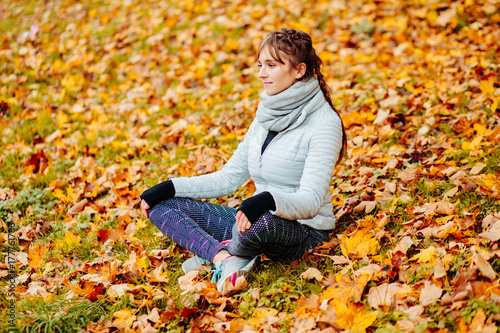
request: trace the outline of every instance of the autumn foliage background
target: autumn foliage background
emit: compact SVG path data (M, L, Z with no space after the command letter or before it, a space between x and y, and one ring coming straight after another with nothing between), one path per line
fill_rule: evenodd
M164 1L40 1L16 0L0 2L0 214L2 249L0 305L2 331L44 332L178 332L189 331L330 332L346 330L361 332L497 332L500 321L499 249L500 229L500 108L500 4L498 0L420 1ZM349 138L348 157L336 168L331 190L338 221L330 242L311 251L302 259L288 264L265 261L243 288L229 297L221 297L205 270L183 275L180 265L190 254L168 241L138 210L139 194L146 188L172 177L196 175L215 171L228 160L253 118L262 86L256 76L256 49L267 32L287 25L309 32L325 65L324 71L335 105L341 113ZM252 182L233 195L211 201L234 206L253 192ZM9 325L7 308L13 298L16 304L16 327ZM15 278L15 299L8 295L10 279ZM15 258L14 272L9 271L8 256ZM15 246L8 245L9 234L15 236Z

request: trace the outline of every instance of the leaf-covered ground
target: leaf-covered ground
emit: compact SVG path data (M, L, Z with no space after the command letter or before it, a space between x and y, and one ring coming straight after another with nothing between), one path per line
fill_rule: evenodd
M499 0L419 1L299 1L293 0L255 1L51 0L47 1L15 0L0 2L0 146L1 330L28 332L238 332L336 332L497 332L500 324L500 251L497 244L500 237L500 4ZM330 243L319 246L297 262L283 263L265 261L241 289L230 297L220 297L205 270L183 276L180 264L191 255L166 239L138 210L138 196L144 189L172 177L202 174L218 170L232 153L253 118L262 86L256 76L256 49L267 31L284 26L299 28L310 33L325 64L324 72L349 134L348 156L336 170L331 189L338 222ZM252 182L233 195L212 201L233 206L252 193Z

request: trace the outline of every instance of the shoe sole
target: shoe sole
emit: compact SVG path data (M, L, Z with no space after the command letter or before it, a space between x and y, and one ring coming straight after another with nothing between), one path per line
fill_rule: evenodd
M226 281L230 281L233 285L234 286L236 282L236 281L239 277L243 276L246 278L248 274L252 272L258 266L260 262L260 256L256 256L254 259L245 266L231 275L226 278Z

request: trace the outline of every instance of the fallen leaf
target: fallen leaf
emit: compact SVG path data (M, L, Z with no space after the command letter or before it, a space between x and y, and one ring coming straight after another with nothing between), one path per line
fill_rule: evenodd
M478 267L481 273L485 276L491 280L493 280L497 278L497 274L489 263L482 255L475 246L472 246L471 250L473 257L473 261Z
M425 281L425 283L424 288L420 291L420 295L419 300L421 305L425 307L426 306L431 304L442 296L443 290L443 289L437 286L431 282L429 281Z
M359 229L352 234L348 236L344 234L341 239L341 250L344 255L350 258L363 258L366 256L376 254L380 247L379 243L373 235L371 231L367 229Z
M478 236L489 240L493 242L495 242L499 240L500 238L500 220L497 220L489 229L488 231L478 234Z
M403 286L402 284L396 283L383 283L383 284L376 286L371 287L368 292L367 300L369 306L373 308L378 309L382 306L392 307L393 305L397 304L398 300L408 295L412 291L407 287Z
M324 278L321 273L317 268L311 268L313 267L309 268L299 276L304 279L310 280L314 279L320 282Z
M121 329L131 328L133 323L136 319L136 316L132 314L132 312L128 309L124 309L126 310L117 311L113 313L113 316L117 318L113 321L112 326Z
M328 286L326 290L321 294L320 299L322 301L326 300L329 301L333 299L337 299L346 302L349 300L352 300L356 302L360 301L367 283L370 281L372 274L366 273L361 273L358 277L353 277L341 274L336 275L332 284Z
M410 260L418 260L419 263L434 263L436 258L436 248L433 246L429 246L428 248L423 250L419 253L413 256Z
M351 330L357 332L365 332L367 328L371 326L375 321L377 317L378 311L366 312L366 305L349 302L346 303L342 302L335 302L335 312L338 318L336 321L343 329L347 330Z
M470 177L473 181L479 185L482 191L494 199L500 199L500 179L494 174L485 174L477 176L472 176Z
M77 215L79 213L83 211L85 206L88 202L88 199L85 198L74 205L68 210L68 215L71 216Z

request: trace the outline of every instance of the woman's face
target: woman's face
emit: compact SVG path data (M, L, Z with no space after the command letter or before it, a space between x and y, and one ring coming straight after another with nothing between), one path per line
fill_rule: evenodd
M258 76L262 81L264 86L264 90L267 95L275 95L285 90L294 84L303 75L299 69L292 68L287 57L281 54L284 64L282 64L273 58L268 46L261 50L258 60L258 65L260 69Z

